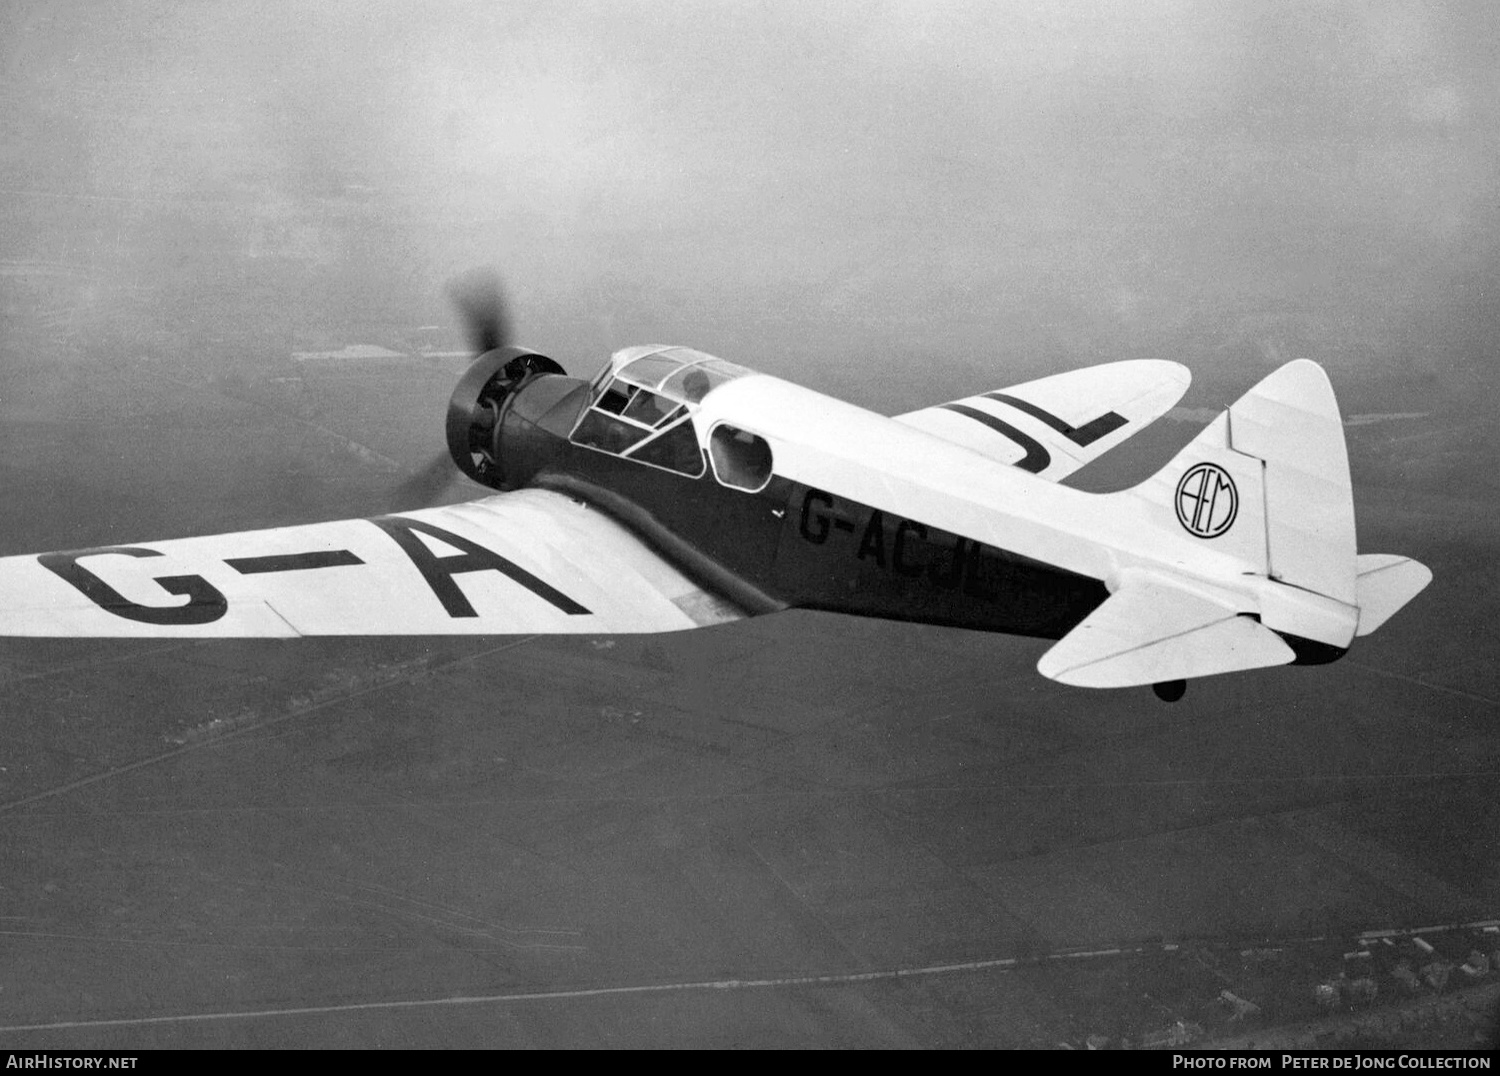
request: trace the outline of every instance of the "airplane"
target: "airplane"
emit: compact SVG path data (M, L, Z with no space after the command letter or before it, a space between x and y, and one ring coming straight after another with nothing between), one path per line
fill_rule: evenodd
M1220 414L1154 476L1130 489L1100 495L1057 484L1176 405L1191 380L1187 367L1165 360L1131 360L1074 370L890 418L685 346L636 346L617 351L592 381L570 377L554 359L512 343L498 277L478 273L454 289L477 355L454 389L446 419L447 450L412 481L419 487L445 482L456 469L489 492L465 503L275 529L0 558L0 635L224 638L341 635L652 633L698 628L789 609L819 610L1056 640L1036 665L1043 677L1084 688L1148 685L1166 702L1182 698L1188 679L1276 665L1331 663L1429 584L1432 572L1407 556L1357 553L1351 481L1340 413L1327 374L1314 361L1294 360L1271 373Z

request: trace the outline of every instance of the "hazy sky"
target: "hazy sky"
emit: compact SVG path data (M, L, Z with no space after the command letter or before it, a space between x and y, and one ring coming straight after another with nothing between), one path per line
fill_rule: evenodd
M459 268L492 262L508 275L524 340L586 373L613 347L655 340L688 343L886 406L898 402L917 358L951 396L1065 366L1150 354L1182 359L1203 376L1309 354L1336 369L1433 372L1455 386L1486 377L1495 336L1500 10L1490 4L1135 2L541 3L44 3L9 2L0 14L0 232L6 356L72 349L284 350L299 333L381 341L420 324L450 321L440 287Z

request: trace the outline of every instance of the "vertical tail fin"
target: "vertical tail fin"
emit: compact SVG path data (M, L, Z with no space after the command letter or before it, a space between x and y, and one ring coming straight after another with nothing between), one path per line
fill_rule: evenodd
M1316 363L1299 359L1278 369L1251 389L1198 435L1168 466L1134 491L1172 513L1184 531L1246 562L1248 571L1353 607L1355 603L1355 522L1351 482L1341 418L1328 377Z
M1327 376L1316 363L1300 359L1276 370L1234 403L1155 476L1122 496L1144 504L1153 535L1187 535L1186 542L1162 542L1159 562L1122 570L1111 596L1041 658L1040 672L1068 684L1101 687L1161 682L1290 662L1319 663L1341 656L1357 634L1372 631L1426 585L1432 574L1412 560L1393 556L1357 557L1353 498L1341 417ZM1192 542L1220 557L1194 557Z
M1306 359L1286 364L1256 386L1229 409L1230 444L1235 451L1259 458L1264 465L1265 509L1270 578L1305 590L1356 606L1356 536L1352 487L1342 421L1330 381L1320 366Z

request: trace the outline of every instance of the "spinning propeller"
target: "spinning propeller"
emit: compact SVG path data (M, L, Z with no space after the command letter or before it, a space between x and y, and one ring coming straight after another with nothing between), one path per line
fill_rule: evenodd
M394 489L388 505L391 511L413 510L436 502L456 475L453 467L481 483L496 462L496 435L505 399L524 381L534 374L566 372L555 361L511 343L511 323L500 279L491 269L476 269L456 278L447 290L462 319L476 357L455 388L449 402L446 421L447 451L439 454Z

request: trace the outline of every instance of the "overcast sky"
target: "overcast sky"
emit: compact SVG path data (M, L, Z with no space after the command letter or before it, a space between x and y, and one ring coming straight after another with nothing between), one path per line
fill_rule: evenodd
M916 361L949 396L1085 362L1160 354L1246 385L1260 369L1304 353L1344 372L1425 371L1466 392L1493 366L1500 114L1500 9L1491 4L1186 2L762 3L332 3L52 3L18 0L0 8L0 238L6 358L58 349L284 348L300 333L379 342L421 324L449 321L440 286L457 269L490 262L507 273L524 340L586 374L614 347L653 341L686 343L888 407L900 401ZM71 274L45 295L71 312L33 325L38 273Z

